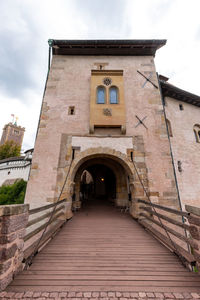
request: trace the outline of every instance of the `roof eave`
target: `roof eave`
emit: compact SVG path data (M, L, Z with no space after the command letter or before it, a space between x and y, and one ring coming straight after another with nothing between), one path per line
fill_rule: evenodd
M166 82L162 81L160 81L161 86L162 90L163 96L168 97L170 97L174 99L188 103L196 106L200 107L200 97L194 94L188 92L170 84Z
M50 43L53 48L53 54L56 55L135 55L149 55L154 56L157 50L166 44L166 40L50 40Z

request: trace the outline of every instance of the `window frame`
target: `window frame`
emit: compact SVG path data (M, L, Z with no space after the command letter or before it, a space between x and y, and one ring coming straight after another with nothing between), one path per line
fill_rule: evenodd
M110 105L115 104L113 105L118 104L119 104L119 88L117 86L113 85L109 87L109 104L112 104ZM117 97L116 98L117 102L113 103L111 101L111 89L114 88L116 89L116 95Z
M107 100L106 102L106 89L103 85L99 85L98 87L97 85L96 92L96 104L106 104ZM104 102L98 102L98 92L99 88L102 88L104 91Z

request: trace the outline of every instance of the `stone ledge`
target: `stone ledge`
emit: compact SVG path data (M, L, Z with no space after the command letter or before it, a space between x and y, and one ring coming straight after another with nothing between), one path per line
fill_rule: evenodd
M105 292L96 291L98 292L91 291L87 292L47 292L40 291L14 292L7 292L5 291L0 293L0 298L7 299L28 299L32 300L37 299L46 300L44 299L65 300L63 299L70 300L83 300L81 299L90 300L146 300L155 299L159 300L166 299L170 300L185 299L200 299L200 293L196 292L181 292L177 293L168 291L168 293L164 292L146 292L142 291L136 292L111 292L113 291Z
M6 205L0 206L0 216L6 216L17 215L25 213L29 211L29 204L15 204L13 205Z

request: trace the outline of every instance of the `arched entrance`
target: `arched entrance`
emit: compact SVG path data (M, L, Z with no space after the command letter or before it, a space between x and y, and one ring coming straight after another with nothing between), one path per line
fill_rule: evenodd
M73 191L72 200L72 204L73 208L79 208L88 201L102 201L106 201L114 203L117 206L126 207L130 206L131 194L130 181L133 177L131 170L128 166L125 168L122 162L117 157L109 155L104 153L105 154L100 154L90 155L81 160L75 168L73 176L74 187Z
M66 198L67 200L66 218L70 218L72 215L71 211L72 207L81 208L82 202L82 189L81 184L83 184L85 179L83 180L85 172L89 175L91 179L89 191L90 196L93 190L94 199L101 196L110 201L114 202L116 206L122 206L124 207L131 206L130 212L133 217L137 218L139 214L139 207L138 202L134 200L138 198L142 199L146 199L143 191L134 170L134 167L130 157L123 153L107 147L99 147L97 148L92 148L76 153L75 157L71 164L70 169L66 168L65 171L69 170L67 182L66 182L62 198ZM146 187L148 183L145 164L141 164L141 157L139 157L139 161L137 167L138 171L142 174L144 181ZM99 193L100 187L97 182L98 179L104 178L105 182L105 176L109 183L104 185L104 192ZM138 151L137 155L141 154ZM95 183L96 185L96 191L95 188ZM137 156L133 156L133 158Z
M87 202L92 202L96 201L106 202L104 201L115 202L117 192L116 187L117 186L116 179L116 175L112 168L108 166L108 162L104 159L91 159L83 164L79 169L75 177L75 189L76 193L74 193L73 204L76 208L76 205L84 204ZM80 178L81 172L82 174Z
M81 178L80 189L80 193L83 201L94 199L100 199L104 200L108 199L111 200L116 198L116 179L115 175L111 169L105 164L96 164L95 161L91 160L91 165L87 167L86 168L83 172Z

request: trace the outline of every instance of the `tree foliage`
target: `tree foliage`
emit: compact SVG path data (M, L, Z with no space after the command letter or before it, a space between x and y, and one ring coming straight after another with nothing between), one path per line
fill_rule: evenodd
M21 148L18 144L11 140L12 141L8 141L4 143L4 144L0 146L0 160L3 159L11 157L15 157L20 156L20 152Z
M0 189L0 205L16 204L20 204L24 203L24 199L25 195L27 182L22 179L17 181L12 185L1 186Z

